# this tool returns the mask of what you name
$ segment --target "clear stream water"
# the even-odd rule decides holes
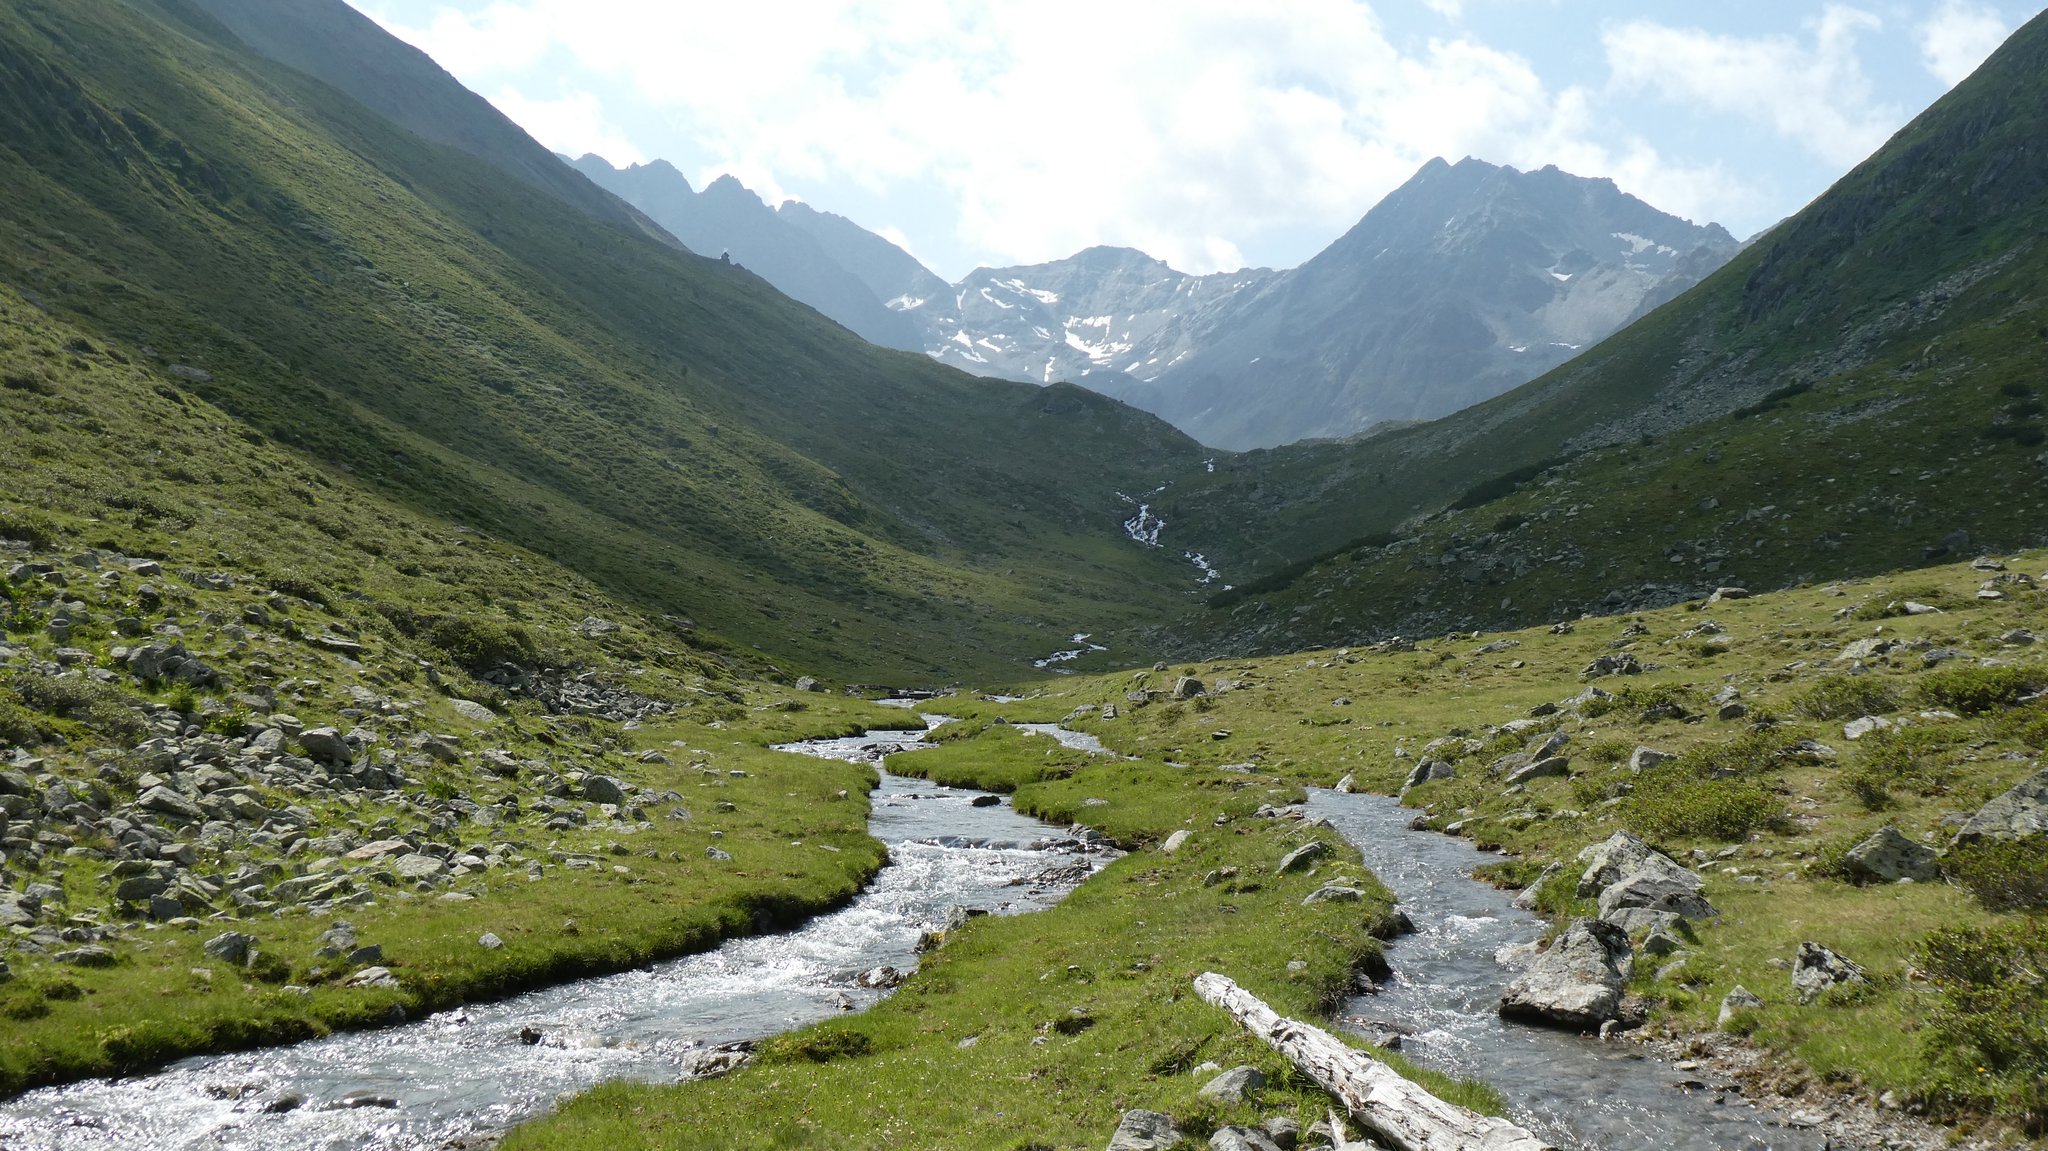
[[[1395,976],[1378,994],[1354,997],[1342,1013],[1389,1024],[1407,1032],[1402,1053],[1438,1070],[1491,1083],[1506,1098],[1516,1121],[1561,1147],[1633,1151],[1823,1151],[1823,1135],[1772,1124],[1737,1096],[1680,1087],[1688,1074],[1630,1053],[1630,1045],[1586,1039],[1561,1031],[1502,1022],[1496,1012],[1499,996],[1515,975],[1494,958],[1499,951],[1540,938],[1545,922],[1512,906],[1513,894],[1470,879],[1471,869],[1488,859],[1465,840],[1406,828],[1415,813],[1388,797],[1313,791],[1308,813],[1327,819],[1363,853],[1366,865],[1395,893],[1419,931],[1392,943],[1387,951]]]
[[[850,905],[785,934],[736,940],[712,951],[621,974],[579,981],[382,1030],[347,1033],[287,1047],[185,1060],[155,1074],[46,1089],[0,1103],[0,1149],[7,1151],[300,1151],[422,1151],[493,1133],[543,1112],[561,1097],[608,1080],[673,1081],[711,1046],[766,1036],[870,1004],[887,992],[859,987],[858,975],[884,964],[911,971],[918,934],[941,925],[954,904],[1010,915],[1050,907],[1071,890],[1083,873],[1109,856],[1001,805],[974,807],[977,792],[947,789],[885,774],[872,799],[871,833],[889,845],[890,863]],[[812,741],[785,749],[831,758],[871,761],[922,741],[923,732],[878,732],[851,739]],[[347,1107],[344,1100],[363,1092],[396,1105]],[[284,1114],[264,1109],[289,1094],[303,1103]],[[537,1045],[521,1041],[524,1028],[542,1034]]]
[[[1072,889],[1082,863],[1099,868],[1108,855],[1001,805],[973,807],[976,792],[944,789],[885,774],[873,798],[872,833],[890,845],[891,862],[851,905],[786,934],[737,940],[714,951],[627,973],[572,983],[399,1026],[242,1054],[189,1059],[153,1075],[51,1088],[0,1103],[0,1151],[270,1151],[426,1151],[489,1135],[543,1112],[565,1095],[611,1079],[674,1080],[710,1047],[769,1035],[872,1003],[886,992],[858,986],[858,974],[882,965],[914,969],[914,939],[958,904],[1010,915],[1050,907]],[[1564,1148],[1679,1151],[1823,1151],[1823,1137],[1770,1124],[1737,1097],[1684,1088],[1685,1074],[1617,1045],[1500,1021],[1493,1007],[1512,974],[1495,953],[1539,937],[1544,923],[1469,873],[1483,858],[1466,841],[1406,828],[1412,814],[1390,798],[1316,791],[1307,810],[1332,822],[1397,896],[1420,930],[1389,947],[1396,975],[1379,993],[1351,1000],[1344,1014],[1389,1023],[1407,1033],[1402,1050],[1420,1063],[1497,1086],[1517,1121]],[[922,742],[923,733],[904,731],[787,745],[786,751],[867,762]],[[1043,725],[1022,725],[1091,751],[1105,751],[1093,738]],[[397,1105],[349,1107],[343,1101],[366,1092]],[[304,1101],[288,1113],[264,1109],[287,1095]],[[521,1040],[525,1028],[542,1034],[537,1045]]]

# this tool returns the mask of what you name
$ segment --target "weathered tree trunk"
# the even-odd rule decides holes
[[[1270,1007],[1223,975],[1205,972],[1193,981],[1200,998],[1231,1013],[1242,1025],[1286,1057],[1341,1102],[1353,1118],[1377,1138],[1402,1151],[1553,1151],[1550,1146],[1520,1127],[1444,1101],[1377,1060],[1347,1046],[1320,1028],[1278,1015]]]

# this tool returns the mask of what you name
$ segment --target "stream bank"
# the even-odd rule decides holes
[[[320,1148],[324,1151],[411,1151],[488,1138],[551,1107],[560,1097],[609,1080],[670,1081],[729,1063],[730,1047],[875,1003],[915,964],[918,935],[943,924],[956,904],[1005,916],[1052,906],[1101,862],[1100,850],[967,791],[947,790],[886,774],[872,797],[871,832],[889,845],[890,863],[850,905],[785,934],[738,939],[712,951],[624,973],[562,985],[377,1031],[340,1034],[294,1046],[186,1060],[158,1074],[39,1090],[0,1104],[0,1144],[16,1151]],[[885,752],[920,743],[922,732],[900,732],[810,742],[785,748],[830,758],[875,761]]]

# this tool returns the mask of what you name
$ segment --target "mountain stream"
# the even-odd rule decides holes
[[[321,1151],[408,1151],[465,1145],[546,1111],[560,1097],[615,1078],[670,1082],[718,1058],[720,1045],[760,1038],[867,1005],[888,992],[860,985],[860,974],[882,966],[913,971],[915,942],[923,931],[941,926],[954,904],[1010,915],[1052,906],[1111,854],[1018,814],[1007,804],[974,807],[977,792],[941,788],[885,773],[872,801],[871,833],[889,845],[890,862],[851,904],[784,934],[732,940],[716,950],[609,976],[573,982],[380,1030],[344,1033],[291,1046],[187,1059],[155,1074],[58,1086],[0,1102],[0,1147],[10,1151],[255,1151],[289,1147]],[[829,758],[879,762],[883,754],[922,744],[924,732],[901,731],[789,745],[782,749]]]

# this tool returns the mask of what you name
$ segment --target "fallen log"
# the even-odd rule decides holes
[[[1391,1067],[1343,1043],[1321,1028],[1277,1015],[1269,1006],[1224,976],[1213,972],[1197,976],[1193,985],[1200,998],[1230,1013],[1241,1025],[1282,1054],[1341,1103],[1355,1120],[1377,1138],[1400,1151],[1555,1151],[1547,1143],[1506,1120],[1485,1116],[1439,1098],[1395,1072]]]

